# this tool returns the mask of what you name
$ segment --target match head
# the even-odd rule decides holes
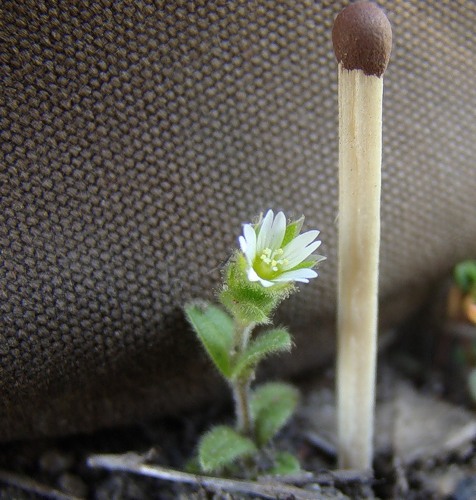
[[[362,1],[351,4],[341,11],[335,20],[332,32],[332,38],[334,50],[338,62],[342,64],[345,69],[350,70],[358,69],[363,70],[366,75],[374,75],[380,77],[384,73],[389,61],[392,43],[392,32],[390,22],[384,13],[376,4],[366,1]]]

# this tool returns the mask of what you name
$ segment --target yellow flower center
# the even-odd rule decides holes
[[[287,265],[288,263],[287,259],[282,259],[281,257],[284,252],[281,248],[274,250],[266,247],[255,259],[253,267],[257,274],[263,279],[271,280],[280,274]]]

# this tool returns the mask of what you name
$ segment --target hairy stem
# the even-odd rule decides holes
[[[238,432],[251,437],[253,436],[253,425],[251,413],[249,391],[251,383],[254,377],[254,370],[246,378],[242,377],[235,380],[230,381],[232,389],[235,404],[236,424]],[[254,325],[254,322],[247,325],[237,325],[236,332],[235,346],[236,350],[236,355],[240,355],[247,348]]]
[[[235,330],[235,344],[236,354],[241,354],[247,348],[252,331],[255,325],[253,322],[247,325],[237,324]]]
[[[232,390],[235,403],[236,423],[238,432],[251,437],[253,434],[253,425],[250,407],[249,389],[251,383],[251,379],[239,380],[232,382]]]

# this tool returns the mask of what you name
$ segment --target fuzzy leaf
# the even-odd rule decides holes
[[[184,309],[188,320],[194,329],[207,352],[217,368],[226,379],[231,375],[231,358],[230,354],[233,346],[234,328],[234,323],[231,317],[217,306],[202,302],[192,302],[185,305]]]
[[[252,369],[263,359],[270,354],[290,350],[292,346],[292,342],[290,334],[283,328],[277,328],[264,332],[255,339],[251,341],[246,349],[237,360],[232,372],[232,378],[238,378],[248,369]]]
[[[257,388],[254,392],[251,399],[251,409],[255,423],[256,440],[261,447],[268,442],[287,422],[293,413],[298,402],[298,392],[294,387],[283,383],[274,382],[265,384]]]
[[[288,452],[278,452],[275,457],[274,461],[275,463],[274,467],[270,470],[270,474],[277,475],[288,475],[300,473],[301,469],[299,461],[295,456]]]
[[[199,445],[199,459],[201,467],[205,473],[219,470],[226,466],[231,465],[236,459],[252,455],[258,451],[255,445],[250,439],[244,437],[228,426],[217,426],[205,434],[202,438]]]
[[[198,457],[198,456],[194,455],[187,463],[186,461],[184,468],[185,472],[192,474],[200,474],[202,471]]]

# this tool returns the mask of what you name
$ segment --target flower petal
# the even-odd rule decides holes
[[[259,230],[256,249],[258,254],[264,249],[268,247],[271,234],[271,228],[273,223],[274,215],[273,211],[270,209],[266,214],[259,228]]]
[[[290,242],[284,249],[284,253],[293,252],[295,248],[303,248],[316,239],[319,234],[319,230],[311,230],[299,235]]]
[[[293,271],[289,271],[285,272],[278,277],[274,279],[275,282],[298,281],[304,282],[308,282],[308,279],[317,277],[318,275],[316,271],[308,268],[298,269]]]
[[[261,285],[267,288],[272,286],[276,283],[262,279],[260,279],[260,281]]]
[[[291,256],[287,258],[287,264],[286,268],[291,269],[298,265],[314,252],[320,245],[321,241],[318,240],[305,247],[299,251],[297,251]]]
[[[270,231],[270,238],[267,246],[272,249],[279,249],[283,240],[285,234],[286,228],[286,218],[283,212],[279,212],[275,217]]]
[[[253,268],[249,268],[247,273],[248,279],[251,282],[260,282],[261,285],[265,287],[269,287],[273,285],[274,283],[270,281],[262,279],[255,271]]]
[[[248,262],[251,265],[256,255],[256,234],[255,230],[251,224],[245,224],[243,227],[243,236],[240,236],[239,240],[241,249],[245,255]]]
[[[240,247],[242,251],[242,252],[246,254],[246,253],[248,246],[246,242],[246,240],[243,236],[239,236],[239,241]]]
[[[258,281],[261,279],[252,267],[251,267],[247,269],[247,274],[249,281],[253,282]]]
[[[320,231],[315,230],[309,231],[298,236],[293,240],[283,249],[284,251],[282,258],[288,260],[289,262],[288,268],[292,268],[309,255],[319,246],[321,242],[319,241],[312,243],[314,239],[318,236],[319,232]],[[307,250],[311,244],[313,245],[313,250],[309,252]],[[293,264],[290,264],[292,260]]]

